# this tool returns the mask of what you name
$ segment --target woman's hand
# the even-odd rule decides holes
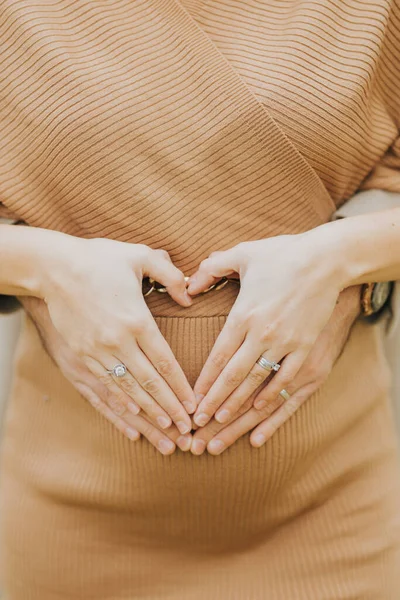
[[[176,268],[165,251],[152,249],[144,245],[124,243],[107,239],[95,239],[89,240],[56,234],[64,237],[52,250],[46,260],[46,273],[41,294],[47,305],[52,323],[73,352],[109,391],[107,404],[117,418],[128,410],[136,415],[140,407],[161,429],[168,429],[173,421],[182,435],[191,431],[191,420],[188,414],[195,409],[194,394],[183,372],[165,339],[160,332],[146,304],[142,291],[142,278],[148,275],[164,285],[173,299],[183,306],[188,306],[190,302],[183,273]],[[125,375],[118,377],[109,372],[120,362],[128,369]]]
[[[254,429],[250,437],[250,443],[255,447],[259,447],[264,444],[325,381],[330,373],[346,342],[351,328],[360,311],[360,286],[353,286],[343,291],[330,319],[321,333],[300,370],[292,382],[286,387],[291,396],[289,400],[284,400],[280,394],[271,402],[259,411],[252,406],[254,398],[261,399],[263,396],[266,383],[262,383],[259,387],[241,408],[238,414],[233,417],[228,425],[219,423],[214,419],[203,428],[198,429],[194,436],[191,451],[197,455],[202,454],[207,446],[208,452],[215,455],[220,454],[245,434]]]
[[[199,404],[194,417],[195,425],[204,426],[216,412],[216,420],[222,423],[228,422],[271,373],[256,362],[261,355],[271,362],[282,363],[281,367],[265,388],[262,399],[267,404],[275,399],[281,391],[289,386],[304,363],[317,338],[332,314],[342,287],[341,274],[333,255],[324,250],[323,238],[315,230],[303,234],[283,236],[258,241],[242,243],[229,250],[214,253],[202,262],[198,270],[189,280],[188,292],[194,296],[222,277],[236,273],[240,276],[241,288],[235,303],[194,387]]]
[[[91,373],[84,363],[69,347],[53,325],[45,302],[37,298],[25,296],[18,298],[35,325],[46,350],[63,374],[86,400],[118,429],[131,440],[138,440],[141,434],[163,454],[167,455],[173,453],[177,445],[181,450],[186,451],[190,449],[192,438],[191,434],[182,435],[174,425],[163,431],[145,415],[135,415],[136,410],[115,413],[111,407],[116,402],[125,407],[132,399],[120,388],[115,389],[116,397],[107,386]]]

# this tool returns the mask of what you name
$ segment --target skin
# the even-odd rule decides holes
[[[341,291],[340,279],[322,264],[306,236],[280,236],[266,240],[242,243],[227,251],[214,253],[202,263],[190,281],[188,291],[192,294],[198,293],[222,276],[239,275],[241,282],[240,292],[221,332],[203,368],[194,388],[199,404],[194,416],[194,422],[199,426],[205,426],[214,415],[218,422],[227,423],[271,373],[255,362],[261,355],[269,360],[281,363],[281,368],[256,397],[255,404],[258,408],[275,401],[282,389],[286,389],[295,378],[332,314]],[[267,262],[266,256],[273,256],[275,260]]]
[[[80,362],[81,376],[74,380],[96,408],[130,439],[136,439],[141,432],[161,447],[151,424],[168,431],[175,424],[182,436],[190,430],[190,414],[195,411],[194,422],[202,427],[214,419],[237,436],[260,424],[252,436],[252,444],[259,445],[296,410],[322,379],[314,373],[304,376],[315,352],[332,320],[339,297],[344,289],[369,281],[399,280],[400,276],[400,208],[326,224],[305,233],[242,243],[229,250],[214,253],[201,263],[197,272],[191,277],[188,290],[183,273],[173,266],[166,252],[141,245],[102,239],[88,240],[36,228],[0,226],[0,293],[35,297],[45,301],[52,325]],[[197,409],[193,392],[167,343],[160,333],[144,300],[141,289],[142,278],[148,275],[165,285],[172,298],[183,306],[190,306],[189,294],[195,296],[225,275],[239,275],[241,285],[238,297],[195,385],[198,404]],[[260,354],[283,365],[273,377],[256,363]],[[130,374],[119,380],[106,372],[118,362],[126,363]],[[278,406],[282,388],[292,393],[291,398]],[[92,395],[92,391],[99,381],[108,393]],[[82,364],[95,379],[89,386],[82,370]],[[215,453],[221,450],[209,441],[209,450]],[[338,355],[332,352],[330,369]]]
[[[253,406],[254,400],[258,393],[260,398],[265,387],[265,382],[250,397],[228,424],[221,424],[214,418],[204,427],[198,429],[195,434],[191,449],[192,454],[200,455],[207,449],[210,454],[219,455],[241,437],[251,431],[250,442],[254,447],[261,447],[327,379],[348,338],[352,326],[360,311],[360,286],[353,286],[343,291],[327,324],[319,336],[303,365],[294,379],[286,388],[292,397],[286,401],[279,395],[262,409],[258,409]]]
[[[169,429],[173,421],[181,435],[189,434],[192,424],[188,413],[196,408],[193,392],[181,368],[155,322],[142,294],[142,278],[148,275],[164,284],[173,299],[183,306],[189,306],[192,300],[187,296],[184,274],[173,265],[166,251],[152,249],[144,245],[123,243],[105,239],[86,240],[54,232],[25,227],[0,226],[4,254],[13,254],[14,270],[6,260],[1,276],[8,281],[14,276],[18,284],[3,288],[30,291],[32,296],[42,299],[46,304],[51,322],[63,341],[79,361],[80,370],[84,368],[103,386],[104,394],[94,395],[86,390],[85,397],[128,438],[136,439],[145,426],[142,417],[132,420],[140,411],[163,430]],[[108,372],[118,363],[125,364],[129,372],[124,376],[119,378]],[[81,377],[78,387],[83,394],[85,384]]]
[[[254,394],[228,424],[220,424],[214,419],[204,427],[197,430],[192,441],[191,434],[181,435],[174,425],[165,430],[161,430],[156,423],[142,413],[139,417],[128,413],[125,418],[135,434],[130,438],[137,441],[142,434],[161,454],[172,454],[178,446],[183,451],[191,450],[194,455],[201,455],[207,449],[210,454],[219,454],[252,429],[251,443],[256,447],[262,445],[255,440],[257,434],[265,435],[265,442],[284,421],[279,417],[289,418],[292,413],[283,407],[288,406],[279,395],[267,409],[258,410],[251,406],[254,399]],[[359,313],[360,305],[360,286],[354,286],[343,291],[328,323],[319,337],[303,367],[294,381],[287,388],[292,395],[292,400],[298,408],[326,379],[343,348],[352,325]],[[67,345],[52,323],[45,302],[33,297],[19,297],[20,302],[35,324],[46,350],[63,374],[83,397],[109,420],[115,424],[118,419],[108,407],[107,397],[109,393],[107,387],[92,374],[81,360]],[[270,416],[279,406],[283,409]],[[122,428],[125,423],[119,423]]]
[[[65,377],[86,400],[109,421],[133,441],[138,440],[142,435],[159,451],[165,455],[173,453],[177,445],[181,450],[186,451],[190,449],[192,438],[191,434],[181,435],[176,426],[172,425],[163,431],[158,424],[142,411],[140,415],[133,411],[126,412],[123,416],[115,413],[110,407],[110,397],[112,393],[106,385],[88,369],[84,362],[67,344],[62,336],[53,325],[46,303],[38,298],[24,296],[18,298],[30,318],[34,322],[46,351],[61,371]],[[133,432],[128,435],[126,431],[128,427]],[[128,395],[123,402],[130,402]]]

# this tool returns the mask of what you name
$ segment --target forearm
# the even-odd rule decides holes
[[[37,228],[7,225],[0,225],[0,294],[22,296],[35,296],[43,299],[45,295],[45,281],[51,279],[51,270],[57,267],[57,257],[67,252],[65,239],[71,237],[60,233]]]
[[[326,258],[334,276],[339,280],[342,288],[373,281],[388,281],[400,279],[400,207],[395,209],[343,219],[323,225],[308,233],[315,237],[313,241]]]

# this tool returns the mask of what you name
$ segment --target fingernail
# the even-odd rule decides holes
[[[195,286],[197,279],[195,276],[193,276],[189,278],[189,280],[187,288],[188,292],[190,290],[194,290],[192,289],[196,287]]]
[[[224,423],[228,421],[230,419],[231,415],[230,411],[226,410],[228,409],[223,409],[217,413],[215,417],[218,422],[220,423]]]
[[[127,406],[129,411],[136,415],[140,412],[140,408],[135,404],[131,402],[129,402]]]
[[[126,434],[132,441],[136,441],[140,436],[139,432],[136,430],[128,427],[126,430]]]
[[[219,454],[225,449],[225,445],[223,441],[222,440],[214,439],[216,440],[211,440],[208,445],[208,451],[212,453],[213,454]]]
[[[156,420],[158,424],[162,429],[166,429],[171,426],[172,422],[171,423],[171,419],[168,418],[163,416],[159,416]]]
[[[194,439],[192,442],[191,448],[191,452],[196,455],[201,455],[205,450],[206,446],[206,442],[200,439]]]
[[[265,408],[267,406],[267,402],[264,400],[258,400],[254,403],[254,407],[259,410]]]
[[[193,299],[192,298],[187,291],[186,289],[184,292],[184,297],[186,301],[189,304],[187,305],[191,305],[193,303]]]
[[[192,414],[194,413],[196,409],[196,406],[193,402],[189,401],[185,401],[184,400],[183,405],[188,414]]]
[[[180,432],[180,433],[184,435],[188,433],[191,429],[185,422],[181,421],[180,421],[176,423],[177,427]]]
[[[198,405],[204,397],[204,394],[196,393],[195,394],[195,399],[197,403]]]
[[[210,419],[209,415],[208,415],[204,413],[201,413],[195,417],[194,420],[197,425],[202,426],[206,425]]]
[[[177,442],[178,447],[183,451],[187,451],[190,449],[192,442],[192,436],[188,435],[186,435],[178,437]]]
[[[266,439],[264,435],[260,433],[255,435],[254,436],[251,441],[253,446],[258,447],[259,447],[265,443]]]
[[[169,454],[174,451],[175,447],[175,445],[172,441],[164,439],[163,439],[158,442],[157,447],[162,454]]]

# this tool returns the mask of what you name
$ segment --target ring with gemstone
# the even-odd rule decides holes
[[[108,373],[113,374],[116,378],[122,377],[127,373],[127,369],[125,365],[121,363],[119,363],[111,370],[107,370]]]
[[[270,371],[272,370],[277,372],[280,368],[280,364],[274,361],[270,361],[264,357],[260,356],[256,363],[260,366],[266,370]]]

